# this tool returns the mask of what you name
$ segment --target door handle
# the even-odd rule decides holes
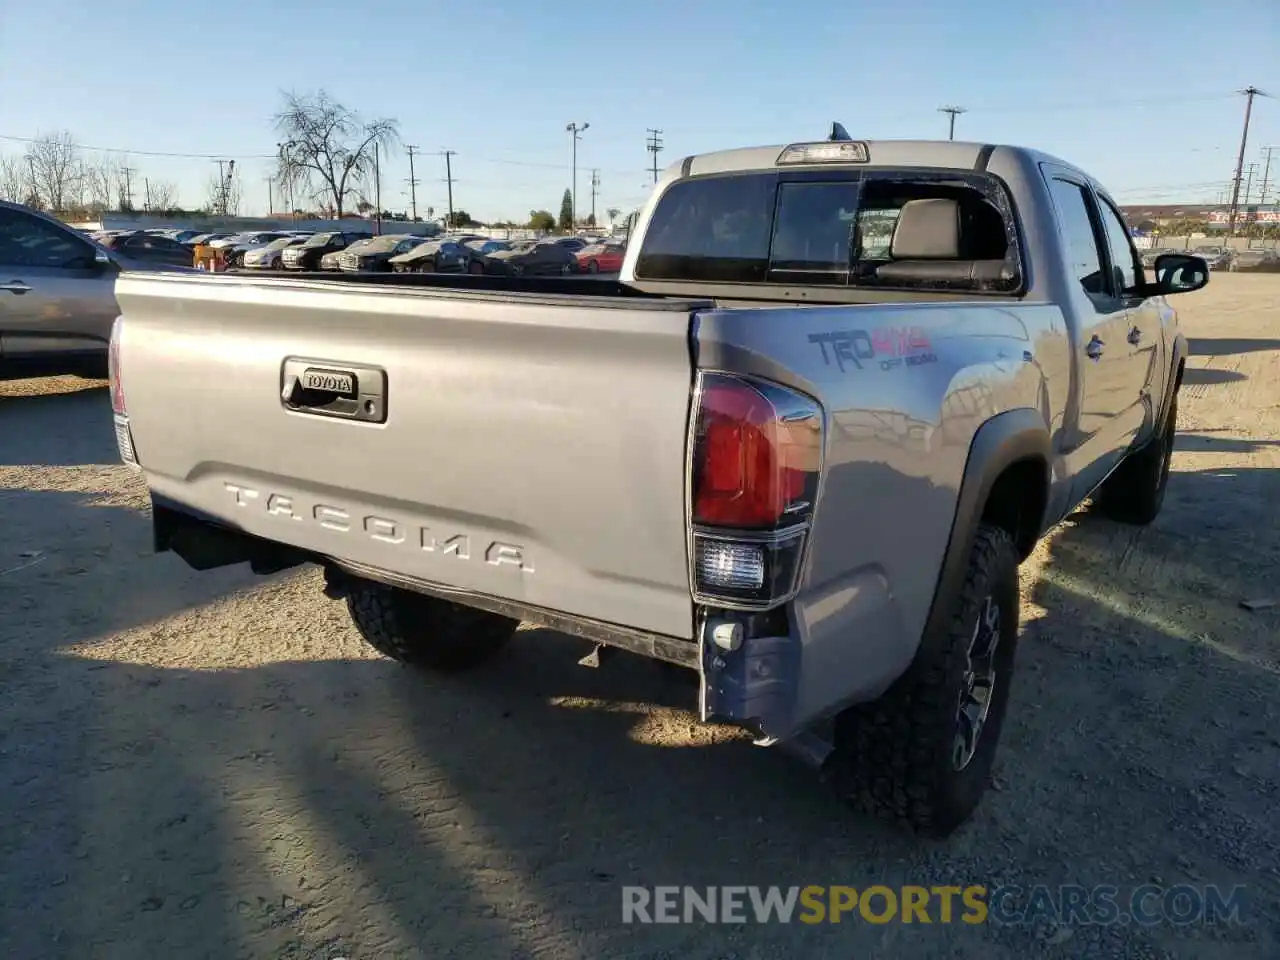
[[[17,295],[21,295],[31,291],[31,287],[21,280],[16,279],[5,283],[0,283],[0,289]]]
[[[1092,359],[1096,360],[1100,358],[1103,352],[1104,342],[1095,335],[1086,346],[1085,351],[1087,356]]]
[[[1135,327],[1130,330],[1127,338],[1129,343],[1133,345],[1140,343],[1142,336],[1141,330]]]

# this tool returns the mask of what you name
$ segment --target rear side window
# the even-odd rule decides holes
[[[637,279],[679,281],[1012,292],[1020,286],[1019,256],[1011,206],[1003,186],[989,175],[895,170],[848,174],[785,176],[770,172],[692,179],[674,184],[659,200],[635,266]]]
[[[776,180],[775,174],[750,174],[683,181],[672,186],[663,196],[646,233],[637,273],[649,279],[742,283],[765,282],[773,221]]]

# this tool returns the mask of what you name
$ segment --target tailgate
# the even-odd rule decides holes
[[[692,376],[689,342],[692,302],[482,293],[277,279],[124,277],[119,282],[121,378],[137,457],[154,492],[259,536],[424,581],[682,638],[693,632],[685,524],[686,438]],[[317,368],[337,373],[356,370],[361,395],[385,373],[384,422],[342,419],[286,408],[282,394],[287,359],[292,370]]]

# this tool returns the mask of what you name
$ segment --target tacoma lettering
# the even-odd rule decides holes
[[[513,568],[527,574],[534,573],[534,566],[523,545],[500,541],[478,541],[473,552],[473,537],[469,533],[452,531],[442,532],[429,527],[411,527],[393,518],[375,515],[352,515],[350,511],[330,504],[318,503],[303,507],[296,496],[257,490],[225,481],[223,485],[238,508],[258,506],[265,516],[302,522],[309,520],[324,529],[339,534],[356,533],[376,542],[399,546],[413,540],[422,551],[462,561],[470,561],[475,555],[491,566]]]

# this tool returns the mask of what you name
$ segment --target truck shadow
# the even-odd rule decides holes
[[[1182,452],[1245,453],[1260,452],[1270,447],[1280,446],[1280,440],[1263,440],[1210,436],[1203,432],[1190,433],[1178,432],[1174,450]]]
[[[1189,367],[1184,371],[1183,384],[1188,386],[1195,385],[1218,385],[1243,381],[1248,379],[1247,375],[1239,371],[1215,368]]]
[[[0,466],[67,466],[116,464],[120,463],[114,436],[109,391],[101,381],[67,380],[68,389],[62,392],[10,393],[0,389]]]
[[[1265,513],[1280,493],[1280,470],[1175,474],[1164,516],[1142,533],[1081,513],[1053,534],[1026,599],[1046,613],[1028,624],[997,779],[974,823],[944,844],[919,841],[849,813],[788,758],[695,726],[691,685],[650,663],[620,654],[595,671],[575,665],[588,646],[561,635],[526,630],[499,659],[469,675],[443,679],[351,654],[349,630],[327,660],[289,660],[236,669],[168,669],[153,662],[175,630],[164,618],[252,581],[269,589],[244,601],[262,613],[210,637],[214,645],[278,644],[276,630],[287,630],[285,653],[345,615],[310,583],[303,603],[238,569],[183,578],[164,558],[145,555],[143,515],[111,512],[113,546],[98,571],[77,575],[47,563],[0,582],[0,609],[21,611],[0,658],[9,694],[0,702],[1,950],[6,956],[109,955],[125,946],[136,956],[534,956],[722,956],[725,933],[690,925],[630,927],[621,923],[622,885],[1052,883],[1243,882],[1262,892],[1280,849],[1273,809],[1280,766],[1275,625],[1234,607],[1280,559],[1280,535]],[[1091,955],[1093,942],[1047,948],[1031,928],[791,924],[752,925],[750,954],[840,958],[877,953],[1013,957]],[[1183,929],[1108,931],[1130,944],[1177,951]],[[111,631],[153,625],[106,660],[83,644]],[[22,515],[60,496],[64,516],[107,510],[65,494],[33,494]],[[1248,945],[1274,956],[1277,927],[1252,926]],[[1237,932],[1221,931],[1211,945],[1224,957],[1242,955]],[[161,582],[163,601],[129,599]]]
[[[1254,338],[1191,338],[1188,342],[1190,356],[1224,356],[1261,351],[1280,350],[1280,339]]]

